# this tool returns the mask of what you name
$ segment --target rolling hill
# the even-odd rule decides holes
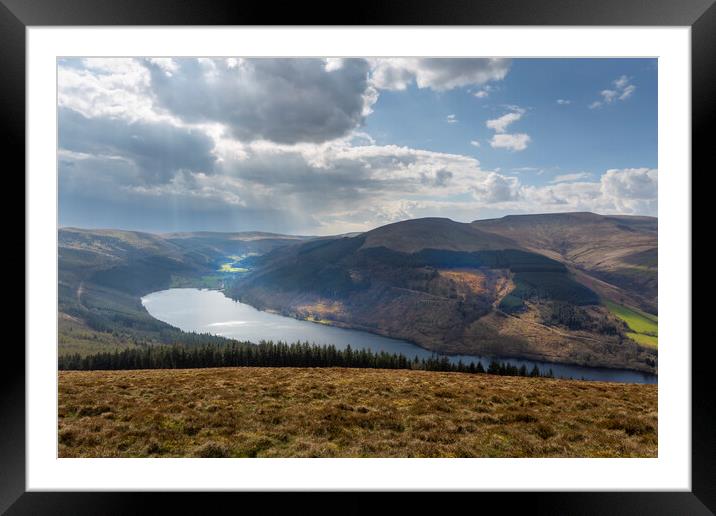
[[[604,297],[622,304],[627,303],[653,314],[657,313],[658,295],[658,220],[653,217],[631,216],[604,216],[591,213],[560,213],[539,215],[515,215],[496,219],[475,221],[471,225],[476,228],[514,240],[524,248],[550,257],[562,262],[576,272],[584,282]]]
[[[462,224],[445,218],[414,219],[386,225],[364,233],[316,238],[257,232],[231,233],[204,232],[159,234],[114,230],[60,229],[58,235],[60,352],[84,353],[132,346],[139,342],[189,343],[198,339],[151,317],[141,304],[140,296],[172,286],[225,287],[226,294],[261,309],[276,311],[289,316],[401,338],[438,352],[513,357],[656,372],[657,356],[657,219],[647,217],[603,216],[590,213],[514,216]]]
[[[109,229],[93,229],[63,228],[58,231],[58,261],[59,347],[60,353],[86,353],[116,348],[130,347],[138,342],[189,342],[196,338],[151,317],[141,304],[140,297],[150,292],[174,286],[216,286],[233,275],[221,272],[221,266],[228,260],[236,260],[261,254],[280,246],[300,241],[305,238],[265,233],[201,233],[157,234]]]
[[[656,219],[575,214],[514,217],[466,224],[438,218],[414,219],[384,226],[357,236],[317,240],[280,247],[258,258],[253,273],[237,279],[228,292],[234,297],[261,309],[274,310],[287,315],[409,340],[429,349],[441,352],[519,357],[592,366],[621,367],[652,372],[656,371],[656,351],[629,338],[630,327],[602,303],[602,299],[644,307],[656,307],[656,265],[648,258],[656,248]],[[635,267],[645,267],[643,284],[653,285],[653,292],[623,278]]]

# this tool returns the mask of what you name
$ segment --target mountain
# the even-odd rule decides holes
[[[456,222],[446,218],[420,218],[386,225],[365,233],[365,241],[362,247],[367,248],[385,247],[385,248],[406,253],[413,253],[428,248],[456,251],[474,251],[495,250],[520,247],[515,241],[491,232],[484,231],[474,225]]]
[[[232,273],[222,272],[221,264],[248,263],[253,257],[282,246],[305,240],[307,237],[252,232],[246,233],[187,233],[157,234],[109,229],[61,228],[58,232],[58,291],[60,352],[84,352],[111,347],[125,347],[135,342],[152,341],[172,342],[192,339],[189,335],[151,317],[141,303],[140,297],[150,292],[176,286],[217,286],[233,277]]]
[[[591,213],[561,213],[557,214],[507,216],[499,219],[474,221],[472,227],[512,239],[525,248],[562,262],[575,272],[580,280],[595,290],[602,296],[616,302],[634,305],[647,312],[656,314],[658,301],[658,219],[653,217],[631,216],[604,216]]]
[[[83,352],[108,346],[124,347],[143,342],[183,342],[197,338],[150,317],[139,298],[152,291],[179,286],[224,288],[229,295],[257,307],[295,317],[409,340],[426,348],[442,352],[519,357],[596,366],[632,368],[652,372],[656,370],[658,264],[657,219],[646,217],[604,216],[588,213],[514,216],[463,223],[443,218],[414,219],[387,225],[364,233],[320,238],[257,232],[231,233],[204,232],[157,234],[116,230],[59,229],[58,238],[60,352]]]
[[[565,214],[560,217],[541,215],[462,223],[442,218],[414,219],[384,226],[356,236],[316,240],[280,247],[258,258],[252,273],[237,279],[228,291],[233,297],[257,307],[328,324],[365,330],[391,337],[405,339],[439,352],[520,357],[593,366],[622,367],[654,372],[656,368],[656,351],[634,342],[625,323],[602,303],[606,291],[615,302],[639,298],[646,305],[657,300],[622,278],[631,265],[650,268],[649,254],[655,247],[656,219],[621,217],[604,217],[592,214]],[[619,250],[621,240],[627,250]],[[621,278],[615,285],[608,281]]]

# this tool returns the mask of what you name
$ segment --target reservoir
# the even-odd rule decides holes
[[[332,344],[340,350],[349,345],[354,349],[366,348],[376,352],[400,353],[411,359],[415,357],[428,358],[438,354],[406,341],[390,338],[363,331],[339,328],[260,311],[249,305],[232,300],[219,291],[193,288],[175,288],[152,293],[142,298],[142,304],[153,317],[187,332],[208,333],[234,339],[257,343],[262,340],[281,341],[291,343],[299,341],[325,345]],[[587,367],[518,359],[472,355],[450,355],[451,362],[461,360],[465,364],[481,362],[486,369],[493,359],[519,367],[524,364],[529,372],[535,364],[544,374],[551,369],[555,377],[602,381],[636,383],[657,383],[657,376],[635,371]]]

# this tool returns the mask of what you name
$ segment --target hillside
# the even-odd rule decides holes
[[[60,353],[84,353],[135,346],[138,342],[191,343],[198,339],[151,317],[140,303],[141,295],[169,287],[225,287],[228,294],[254,306],[292,316],[408,340],[438,352],[513,357],[656,372],[657,362],[657,223],[653,218],[603,216],[587,213],[514,216],[463,224],[443,218],[415,219],[387,225],[362,234],[315,238],[258,232],[230,233],[211,232],[155,234],[127,231],[66,228],[59,230],[59,299]]]
[[[414,342],[426,348],[442,352],[510,356],[594,366],[629,368],[652,372],[656,370],[656,351],[628,337],[629,326],[600,302],[601,290],[579,276],[584,274],[559,254],[538,249],[520,232],[497,228],[497,223],[485,224],[485,229],[447,219],[429,218],[394,223],[353,237],[318,240],[279,248],[259,258],[252,273],[236,280],[230,290],[232,296],[259,308],[278,311],[286,315],[369,331]],[[597,237],[593,248],[604,247],[605,237]],[[570,223],[562,221],[558,227],[567,227]],[[580,233],[582,243],[590,238]],[[628,252],[621,259],[632,257]]]
[[[188,233],[163,235],[139,232],[107,229],[90,230],[74,228],[63,228],[58,231],[59,353],[86,353],[110,349],[132,347],[137,341],[187,342],[194,341],[193,337],[151,317],[141,304],[140,297],[150,292],[176,286],[214,286],[231,279],[238,268],[229,267],[228,273],[222,271],[222,265],[233,264],[238,260],[250,262],[251,257],[304,238],[261,233]]]
[[[579,272],[582,281],[605,297],[621,304],[627,303],[653,314],[657,314],[658,300],[658,219],[652,217],[630,216],[604,216],[591,213],[559,213],[539,215],[511,215],[499,219],[481,220],[471,223],[474,228],[512,239],[525,249],[531,250],[560,261]]]
[[[386,247],[385,248],[405,253],[414,253],[427,248],[463,252],[509,249],[520,249],[519,244],[509,238],[483,231],[469,224],[456,222],[446,218],[420,218],[386,225],[375,229],[366,233],[362,249]]]
[[[240,255],[252,253],[263,254],[277,247],[312,238],[298,236],[261,232],[222,233],[218,232],[196,232],[192,233],[174,233],[162,234],[161,238],[165,241],[175,245],[185,253],[192,252],[197,252],[201,254],[208,254],[221,258],[233,255]]]
[[[213,369],[59,372],[59,457],[573,457],[657,457],[657,386],[400,370],[281,368],[226,368]]]

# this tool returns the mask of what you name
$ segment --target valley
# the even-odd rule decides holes
[[[141,295],[171,287],[223,288],[238,272],[222,270],[227,261],[249,263],[253,257],[279,246],[303,240],[305,237],[288,236],[257,232],[237,233],[174,233],[161,235],[121,230],[90,230],[74,228],[61,228],[58,233],[58,302],[59,354],[78,353],[83,355],[115,349],[131,348],[139,344],[155,343],[192,345],[201,342],[222,342],[221,338],[208,335],[199,336],[184,332],[150,316],[141,303]]]
[[[55,458],[398,458],[658,458],[673,459],[673,446],[657,446],[665,418],[670,435],[687,423],[674,387],[690,356],[688,202],[660,204],[659,176],[668,175],[667,200],[684,197],[689,167],[660,170],[662,69],[657,58],[544,58],[429,55],[255,57],[230,53],[216,56],[95,56],[72,53],[47,62],[54,88],[54,146],[45,153],[30,152],[26,298],[27,423],[55,417],[54,437],[30,431],[32,486],[101,486],[109,482],[99,470],[85,476],[71,460],[47,471],[35,467],[35,444]],[[453,474],[447,460],[438,473],[347,467],[326,476],[322,468],[271,468],[268,475],[223,474],[233,463],[178,461],[169,473],[145,479],[122,466],[119,487],[323,488],[400,487],[480,490],[491,486],[644,488],[652,477],[658,486],[686,485],[673,471],[641,473],[639,461],[594,468],[585,477],[570,466],[539,476],[518,462]],[[666,404],[659,402],[659,213],[670,216],[660,242],[668,254],[668,299],[685,313],[669,311],[662,320]],[[56,269],[46,267],[48,248],[57,243]],[[452,44],[438,31],[440,41],[421,38],[421,47]],[[57,323],[56,349],[46,338]],[[285,41],[306,44],[293,30]],[[319,41],[329,47],[341,38]]]
[[[351,328],[414,342],[427,349],[450,354],[474,354],[522,358],[595,367],[626,368],[655,373],[657,357],[653,347],[630,337],[627,324],[602,304],[612,298],[624,303],[640,297],[655,305],[656,301],[631,284],[609,284],[576,268],[575,262],[553,252],[540,252],[510,237],[447,219],[413,219],[385,226],[357,236],[312,242],[277,249],[257,259],[258,268],[251,274],[236,280],[228,291],[233,298],[265,310],[273,310],[288,316]],[[655,246],[655,233],[644,235],[634,228],[638,246],[644,247],[649,238]],[[623,239],[620,223],[607,220],[606,224]],[[590,214],[585,232],[591,231],[596,215]],[[552,216],[535,216],[541,225]],[[605,246],[602,235],[594,246]],[[575,214],[576,223],[583,219],[582,214]],[[557,217],[558,228],[565,224]]]
[[[160,235],[113,230],[60,229],[60,353],[90,353],[154,343],[191,345],[200,342],[222,342],[222,336],[188,333],[152,317],[141,304],[140,296],[168,288],[187,287],[222,289],[227,295],[257,308],[291,317],[412,342],[427,350],[448,354],[492,356],[656,373],[656,220],[645,217],[608,217],[581,213],[508,217],[466,224],[444,219],[414,219],[384,226],[365,233],[322,238],[264,233],[176,233]],[[643,271],[641,282],[622,280],[629,266]],[[636,320],[646,320],[654,327],[642,328]]]

